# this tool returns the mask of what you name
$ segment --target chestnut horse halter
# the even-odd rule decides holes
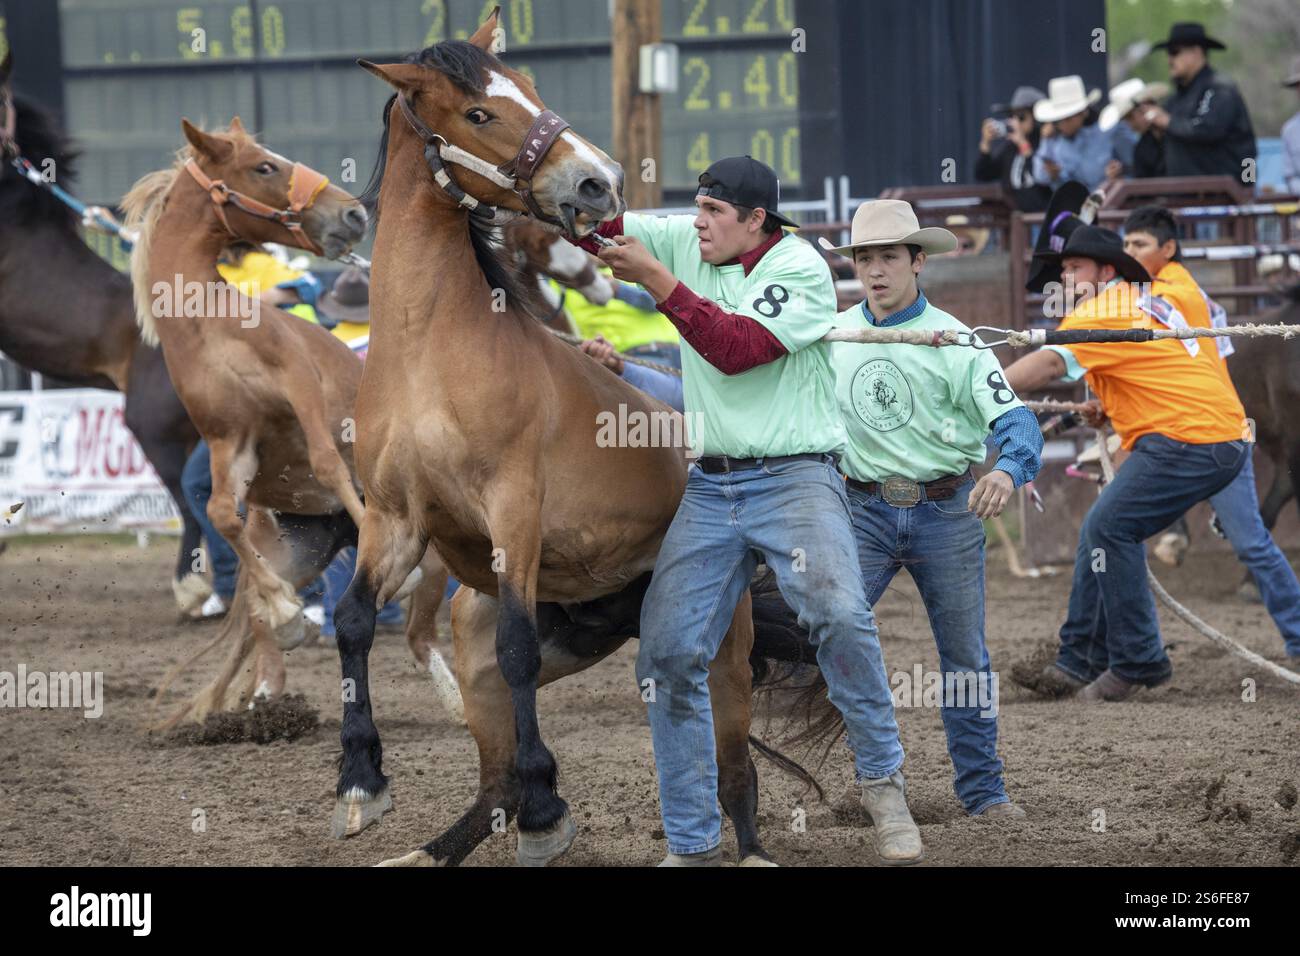
[[[287,208],[276,209],[230,188],[221,180],[212,180],[202,170],[192,157],[185,164],[185,170],[212,199],[221,223],[233,238],[242,238],[228,223],[225,206],[231,205],[254,217],[275,222],[287,229],[298,247],[322,257],[324,250],[303,230],[302,213],[311,207],[329,181],[324,175],[300,163],[294,163],[290,181]]]
[[[544,110],[537,116],[525,137],[514,159],[498,167],[450,143],[444,137],[430,129],[416,114],[405,93],[397,93],[396,98],[405,118],[424,144],[424,157],[438,186],[459,205],[466,208],[470,214],[491,224],[500,225],[518,217],[521,213],[488,205],[470,196],[454,181],[446,167],[446,163],[455,163],[518,195],[533,216],[541,221],[556,225],[564,225],[543,212],[533,196],[532,181],[539,167],[559,137],[570,125],[551,110]]]

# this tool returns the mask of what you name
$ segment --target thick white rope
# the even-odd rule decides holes
[[[980,327],[974,330],[933,330],[865,327],[852,329],[840,328],[832,329],[823,337],[823,341],[881,344],[902,344],[937,347],[946,346],[990,347],[994,345],[1007,345],[1015,347],[1044,346],[1049,329],[1014,330]],[[1156,328],[1151,330],[1153,339],[1173,339],[1253,337],[1276,336],[1288,338],[1300,336],[1300,325],[1266,325],[1246,324],[1215,328],[1192,327],[1174,328]],[[988,345],[977,345],[978,340],[973,334],[978,331],[988,332],[1003,338]]]
[[[1167,593],[1148,566],[1147,571],[1148,581],[1152,589],[1165,605],[1194,630],[1212,641],[1251,663],[1264,669],[1286,681],[1300,685],[1300,675],[1268,660],[1248,649],[1202,620]],[[1102,430],[1097,430],[1101,463],[1107,484],[1113,480],[1115,471],[1106,442],[1106,436]]]

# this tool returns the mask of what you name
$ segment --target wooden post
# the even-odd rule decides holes
[[[639,49],[643,44],[660,42],[662,28],[659,0],[615,0],[612,24],[611,72],[612,76],[612,142],[614,158],[624,167],[626,177],[624,193],[629,210],[662,206],[661,166],[661,107],[659,95],[639,92]],[[643,164],[646,159],[655,160],[655,174],[650,182],[644,181]]]

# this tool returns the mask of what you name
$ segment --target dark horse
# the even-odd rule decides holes
[[[1300,422],[1294,411],[1300,407],[1300,339],[1279,340],[1269,337],[1235,339],[1236,352],[1228,359],[1228,368],[1248,416],[1255,422],[1257,444],[1274,465],[1273,483],[1259,506],[1266,528],[1272,529],[1284,505],[1295,496],[1295,480],[1300,477]],[[1262,323],[1300,325],[1300,285],[1299,281],[1283,291],[1287,301],[1280,308],[1261,319]]]
[[[80,239],[76,215],[50,193],[24,180],[9,162],[5,131],[12,128],[16,150],[38,168],[51,159],[59,183],[67,185],[76,153],[52,119],[27,100],[13,96],[9,83],[12,60],[8,55],[0,66],[0,152],[5,154],[0,170],[0,350],[27,368],[76,385],[116,390],[125,394],[125,421],[176,503],[184,524],[172,587],[183,612],[194,609],[207,595],[206,581],[192,571],[192,557],[200,542],[200,530],[183,499],[180,475],[198,436],[172,385],[161,350],[140,342],[129,278],[115,270]]]

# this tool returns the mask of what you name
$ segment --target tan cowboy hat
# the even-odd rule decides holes
[[[901,200],[882,199],[866,201],[859,206],[853,218],[851,230],[851,243],[837,248],[822,236],[817,240],[824,250],[853,259],[854,249],[874,246],[917,245],[928,254],[947,253],[959,247],[957,237],[949,230],[939,227],[920,228],[918,220],[910,203]]]
[[[1052,123],[1081,113],[1099,101],[1102,94],[1098,88],[1086,93],[1085,84],[1079,75],[1051,78],[1048,87],[1048,96],[1034,105],[1034,118],[1041,123]]]
[[[1161,83],[1148,83],[1139,78],[1132,78],[1121,83],[1110,90],[1108,105],[1102,109],[1098,122],[1099,127],[1103,132],[1113,128],[1139,104],[1157,102],[1163,99],[1169,92],[1168,84]]]

